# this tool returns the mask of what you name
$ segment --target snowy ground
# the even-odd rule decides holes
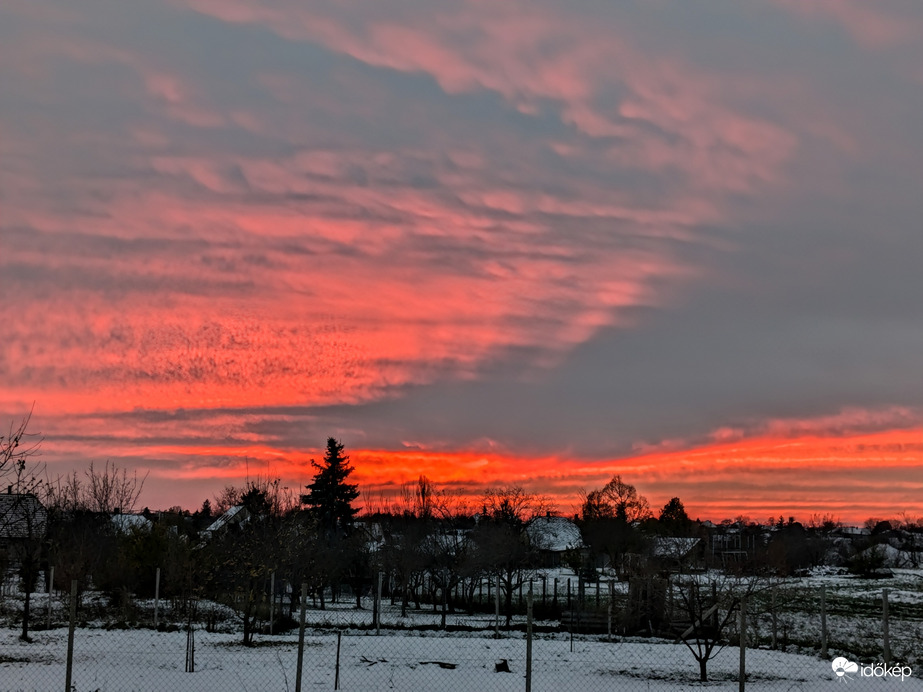
[[[861,580],[837,574],[822,574],[778,584],[779,622],[784,631],[786,651],[768,651],[769,618],[765,611],[750,613],[764,648],[747,650],[748,690],[784,691],[854,689],[923,689],[923,579],[920,571],[904,570],[890,580]],[[505,632],[494,640],[492,613],[448,615],[448,626],[477,628],[475,632],[438,632],[441,615],[430,608],[412,610],[402,619],[399,607],[384,603],[380,636],[371,629],[371,600],[360,610],[350,601],[308,611],[309,629],[305,647],[302,690],[335,688],[337,629],[341,632],[339,690],[524,690],[526,645],[523,632]],[[123,619],[100,594],[86,594],[82,605],[89,622],[81,623],[75,636],[74,692],[154,690],[250,690],[295,690],[297,634],[257,635],[253,648],[240,646],[239,622],[227,608],[204,602],[199,605],[200,620],[212,610],[219,632],[206,632],[200,623],[195,630],[195,673],[184,673],[187,638],[183,631],[157,632],[149,627],[154,607],[150,600],[133,603],[138,619],[126,629],[107,629]],[[609,690],[650,690],[737,689],[739,650],[729,646],[709,663],[709,683],[698,683],[698,665],[687,647],[669,640],[625,639],[606,643],[605,637],[577,636],[572,643],[568,633],[541,634],[533,642],[533,691],[590,692]],[[52,597],[51,629],[44,629],[49,601],[46,594],[33,595],[33,643],[20,642],[17,630],[22,594],[6,588],[0,599],[0,691],[63,689],[67,640],[65,599]],[[909,680],[867,678],[858,672],[839,680],[833,673],[830,660],[839,655],[861,662],[881,660],[881,590],[889,590],[891,647],[894,659],[919,669]],[[819,658],[820,624],[818,609],[820,587],[825,586],[828,609],[829,656]],[[173,622],[167,603],[161,603],[160,622]],[[506,659],[510,673],[495,672],[495,664]],[[617,584],[616,597],[624,595],[625,584]],[[588,601],[595,600],[595,590],[587,589]],[[565,584],[566,574],[560,574],[559,589]],[[551,627],[557,623],[546,622],[535,625]]]
[[[111,630],[79,629],[76,634],[73,678],[76,691],[179,690],[294,690],[298,640],[293,635],[261,638],[259,646],[243,648],[234,634],[195,632],[196,672],[184,673],[186,635],[182,632],[165,633],[148,630]],[[340,690],[524,690],[525,642],[521,635],[497,640],[482,636],[350,634],[341,637]],[[533,690],[565,691],[737,689],[738,649],[728,647],[709,664],[711,683],[698,683],[695,663],[686,647],[663,641],[634,641],[611,643],[579,639],[572,644],[565,635],[533,641]],[[33,644],[21,643],[12,630],[0,631],[0,689],[44,691],[64,687],[67,631],[59,629],[37,632]],[[749,689],[774,691],[839,689],[840,685],[827,660],[767,651],[747,651]],[[312,631],[306,638],[302,689],[334,689],[337,637],[335,633]],[[904,689],[923,689],[923,681],[912,679],[890,683]],[[884,684],[877,680],[855,679],[862,689],[876,689]],[[506,658],[511,673],[495,673],[495,664]]]

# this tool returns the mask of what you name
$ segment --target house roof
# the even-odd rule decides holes
[[[660,558],[672,558],[677,559],[682,558],[689,554],[701,540],[695,537],[655,537],[652,548],[652,556]]]
[[[205,529],[206,532],[212,533],[228,526],[245,522],[249,517],[249,513],[243,505],[238,505],[230,508],[223,514],[216,519],[212,524]]]
[[[119,532],[127,534],[133,529],[148,530],[152,527],[152,522],[146,517],[139,514],[116,514],[111,517],[112,523]]]
[[[572,549],[584,547],[580,529],[571,521],[563,517],[547,516],[534,518],[528,525],[526,530],[532,544],[540,549],[555,552],[561,552]]]
[[[31,494],[0,494],[0,539],[22,539],[44,534],[47,516],[46,510],[35,496]]]

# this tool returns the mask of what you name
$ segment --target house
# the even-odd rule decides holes
[[[36,496],[32,494],[21,494],[13,493],[11,487],[6,494],[0,494],[0,546],[7,546],[31,539],[44,537],[47,520],[47,512]]]
[[[585,547],[579,527],[572,521],[564,517],[548,515],[532,519],[526,527],[526,533],[531,544],[540,554],[540,564],[545,568],[561,567],[565,554],[574,551],[584,552]]]
[[[118,513],[111,516],[111,521],[116,532],[120,534],[127,535],[133,531],[150,531],[154,525],[148,518],[141,514],[124,514]]]
[[[234,525],[241,525],[247,522],[250,515],[248,510],[242,505],[237,505],[230,508],[220,516],[209,526],[203,530],[203,534],[208,537],[216,535],[221,531],[226,529]]]
[[[661,570],[680,571],[702,568],[704,564],[704,553],[702,540],[697,537],[660,536],[653,539],[650,549],[650,558]]]

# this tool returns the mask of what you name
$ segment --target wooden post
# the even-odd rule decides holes
[[[307,584],[302,582],[301,591],[300,616],[299,625],[299,633],[297,655],[297,662],[295,688],[295,692],[301,692],[302,688],[302,675],[304,646],[305,624],[306,605],[307,595]]]
[[[882,588],[882,624],[883,646],[883,654],[885,666],[891,663],[891,655],[889,631],[889,627],[888,588]]]
[[[609,579],[609,599],[607,611],[607,641],[612,642],[612,620],[614,596],[614,581]]]
[[[558,600],[557,596],[558,592],[558,579],[556,576],[553,581],[553,605],[556,609],[558,605]]]
[[[567,580],[567,598],[566,603],[568,611],[571,609],[571,580],[569,577]]]
[[[156,567],[155,584],[155,591],[154,614],[154,628],[156,629],[158,626],[159,594],[160,586],[160,579],[161,571],[160,567]]]
[[[530,579],[527,600],[526,646],[526,673],[525,692],[531,692],[532,672],[532,636],[533,614],[533,593],[532,582]]]
[[[543,575],[542,580],[542,602],[543,608],[546,604],[547,584],[547,575]]]
[[[78,584],[77,580],[72,580],[71,585],[70,611],[68,637],[66,661],[66,683],[65,688],[66,692],[72,692],[72,675],[74,636],[76,620],[76,611]]]
[[[826,586],[822,584],[820,593],[821,599],[821,658],[827,659],[828,655],[827,629],[826,620]]]
[[[596,586],[596,606],[598,610],[600,603],[600,579],[597,575]]]
[[[740,602],[739,646],[739,692],[745,692],[746,668],[747,623],[746,611],[747,609],[747,599],[744,595]]]

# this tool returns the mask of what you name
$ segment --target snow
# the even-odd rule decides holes
[[[297,639],[294,634],[262,638],[257,647],[241,647],[238,634],[195,631],[195,673],[184,673],[186,642],[185,632],[80,629],[76,632],[73,680],[77,690],[117,691],[122,690],[293,690],[297,657]],[[506,634],[499,640],[483,635],[425,635],[384,633],[380,636],[347,630],[341,641],[340,690],[524,690],[525,642],[522,633]],[[572,644],[563,634],[538,638],[533,643],[533,689],[590,692],[616,690],[650,690],[737,689],[738,649],[727,648],[709,663],[711,683],[698,683],[696,663],[684,645],[662,640],[631,640],[614,643],[580,637]],[[0,688],[7,690],[43,690],[60,688],[65,678],[66,629],[39,632],[31,645],[18,640],[11,629],[0,632]],[[762,650],[747,651],[747,663],[752,689],[772,691],[838,689],[828,660]],[[337,639],[336,632],[313,630],[306,634],[302,689],[332,689],[335,675]],[[907,679],[900,689],[923,689],[920,680]],[[511,673],[495,673],[495,664],[507,659]]]
[[[340,635],[340,690],[524,690],[526,644],[521,615],[514,618],[518,631],[501,631],[501,639],[494,638],[492,613],[453,613],[446,618],[449,627],[471,627],[476,631],[437,631],[441,616],[429,606],[400,618],[400,607],[384,600],[380,636],[371,627],[370,599],[363,600],[365,608],[355,609],[351,600],[329,605],[326,610],[308,608],[302,690],[332,689],[336,672],[337,631]],[[776,597],[784,607],[779,616],[780,639],[785,638],[785,651],[769,651],[770,615],[753,599],[750,636],[763,647],[747,649],[748,690],[777,692],[845,689],[832,673],[831,660],[838,655],[866,664],[881,658],[881,590],[887,587],[892,608],[891,643],[894,659],[922,669],[904,682],[852,679],[853,688],[874,690],[891,683],[903,690],[923,690],[923,664],[918,660],[923,640],[923,571],[897,569],[893,580],[860,579],[832,570],[819,570],[808,578],[778,581]],[[84,612],[98,614],[75,631],[74,683],[76,692],[119,692],[123,690],[293,690],[297,657],[297,633],[256,634],[254,647],[241,647],[239,623],[228,608],[204,601],[199,604],[199,618],[213,612],[219,632],[207,632],[198,624],[194,632],[196,673],[184,672],[187,637],[178,614],[172,618],[167,603],[161,602],[161,622],[180,623],[180,631],[164,632],[142,626],[152,620],[153,600],[136,601],[143,622],[128,629],[115,629],[103,596],[92,591],[84,596]],[[698,683],[698,665],[684,644],[662,639],[577,635],[554,631],[556,621],[537,622],[533,648],[533,691],[592,692],[607,690],[737,690],[739,649],[729,645],[709,662],[709,683]],[[64,686],[67,643],[66,608],[62,598],[54,597],[53,629],[33,629],[33,643],[18,640],[19,593],[0,598],[0,691],[57,690]],[[826,586],[830,651],[826,660],[818,655],[820,628],[818,609],[820,586]],[[33,628],[42,627],[49,601],[46,594],[33,594]],[[511,673],[495,673],[495,664],[507,659]]]
[[[149,531],[153,526],[152,522],[144,516],[139,514],[116,514],[110,518],[117,531],[126,534],[130,533],[132,529],[144,531]]]
[[[583,547],[583,542],[579,528],[569,519],[562,517],[549,516],[547,517],[537,517],[530,522],[526,530],[533,544],[541,549],[556,552],[560,552]]]

